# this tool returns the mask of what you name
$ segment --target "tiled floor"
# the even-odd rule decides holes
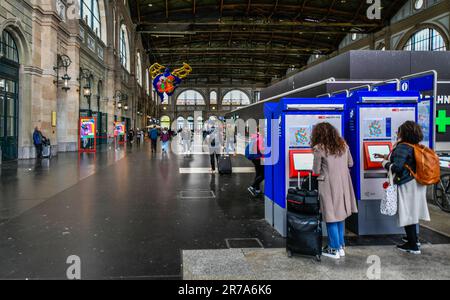
[[[423,247],[423,255],[417,256],[402,253],[396,250],[391,246],[357,246],[348,248],[346,258],[337,261],[324,257],[320,263],[311,258],[300,257],[288,258],[285,249],[237,249],[215,250],[201,250],[183,251],[183,278],[187,280],[317,280],[366,280],[371,279],[394,280],[450,280],[450,245],[428,245]]]

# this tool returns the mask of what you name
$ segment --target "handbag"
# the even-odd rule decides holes
[[[384,184],[388,186],[385,189],[385,193],[383,198],[381,202],[380,209],[381,214],[388,216],[394,216],[397,214],[398,210],[398,189],[397,185],[394,184],[394,176],[392,170],[392,165],[391,165],[388,172],[388,182]]]

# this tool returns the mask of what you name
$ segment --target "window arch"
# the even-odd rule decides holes
[[[247,94],[239,90],[233,90],[229,92],[223,97],[222,104],[225,105],[249,105],[250,103],[250,99]]]
[[[139,85],[142,86],[142,68],[140,52],[137,52],[136,55],[136,71],[135,69],[136,75],[136,80]]]
[[[130,62],[129,43],[128,32],[126,27],[125,24],[122,24],[120,29],[119,50],[120,63],[129,73],[130,71]]]
[[[411,36],[403,47],[403,51],[447,51],[446,43],[443,37],[439,32],[439,31],[433,28],[425,28],[418,31],[411,35]]]
[[[18,49],[15,41],[11,35],[5,30],[4,30],[2,34],[2,37],[0,45],[1,51],[6,59],[7,59],[14,62],[19,63],[19,58]]]
[[[162,116],[160,120],[160,124],[161,128],[166,128],[170,129],[171,127],[171,120],[169,116]]]
[[[217,105],[217,92],[215,91],[211,91],[210,94],[210,104],[215,105]]]
[[[177,97],[177,102],[176,100],[177,105],[197,105],[197,106],[201,105],[205,105],[205,100],[203,96],[197,91],[193,90],[188,90],[183,92]]]

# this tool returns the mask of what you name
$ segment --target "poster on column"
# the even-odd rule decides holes
[[[93,118],[87,117],[83,117],[81,118],[80,119],[80,138],[83,139],[91,139],[95,138],[95,119]]]
[[[114,125],[114,136],[117,137],[124,136],[125,134],[125,123],[123,122],[115,122]]]

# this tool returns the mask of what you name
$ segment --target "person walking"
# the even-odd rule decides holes
[[[134,133],[133,129],[130,129],[128,135],[128,141],[130,145],[132,145],[134,138]]]
[[[38,159],[40,159],[42,158],[43,146],[44,137],[39,129],[40,128],[36,126],[33,133],[33,142],[35,146],[36,150],[36,155]]]
[[[180,131],[182,145],[184,154],[189,154],[191,150],[191,147],[192,133],[189,127],[188,126],[184,126],[184,128]]]
[[[235,142],[236,142],[235,135],[235,126],[231,124],[227,124],[226,127],[226,153],[229,154],[230,154],[231,151],[234,155],[236,155]]]
[[[424,137],[422,129],[419,125],[412,121],[408,121],[398,128],[398,141],[389,157],[385,156],[377,155],[377,157],[383,158],[383,167],[387,170],[391,170],[395,175],[394,182],[397,186],[398,204],[398,222],[400,227],[404,227],[406,234],[406,238],[403,238],[404,244],[396,246],[400,251],[418,255],[422,253],[420,247],[417,231],[420,220],[427,221],[431,221],[427,201],[427,187],[419,183],[411,173],[411,171],[416,173],[417,167],[414,150],[414,146],[418,145],[422,142]]]
[[[136,140],[137,146],[140,146],[141,142],[141,132],[139,128],[138,128],[136,132]]]
[[[169,149],[169,144],[171,137],[170,130],[169,132],[168,128],[164,128],[161,134],[160,138],[162,145],[162,152],[163,154],[167,154]]]
[[[156,126],[153,126],[149,132],[149,137],[151,141],[151,145],[152,153],[156,153],[157,151],[157,144],[159,133],[159,132]]]
[[[214,125],[212,125],[206,136],[206,144],[207,142],[210,157],[210,161],[211,167],[210,172],[212,173],[216,173],[216,165],[218,165],[219,159],[220,157],[223,144],[223,136],[218,128]]]
[[[248,144],[245,150],[245,154],[246,158],[250,160],[253,164],[255,169],[255,178],[252,184],[248,189],[248,190],[252,196],[257,197],[261,194],[261,184],[265,178],[265,167],[262,162],[264,145],[264,141],[259,132],[251,136]]]
[[[323,219],[326,223],[328,235],[328,246],[324,248],[322,254],[327,257],[338,259],[345,256],[345,220],[353,214],[358,212],[356,200],[349,168],[353,167],[353,160],[348,146],[337,130],[328,122],[317,124],[313,129],[311,139],[311,144],[314,153],[313,170],[314,174],[319,174],[318,180],[320,205]]]

